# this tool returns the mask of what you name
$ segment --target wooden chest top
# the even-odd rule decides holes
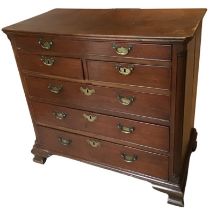
[[[192,37],[194,34],[206,11],[206,9],[163,9],[165,10],[157,9],[91,9],[87,10],[83,9],[55,9],[45,13],[10,26],[3,29],[3,31],[10,32],[19,32],[42,33],[53,34],[68,35],[86,37],[97,37],[123,38],[130,38],[141,39],[154,38],[177,39],[184,39]]]

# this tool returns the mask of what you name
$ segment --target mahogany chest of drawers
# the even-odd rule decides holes
[[[202,19],[206,11],[205,9],[167,9],[163,10],[121,9],[84,10],[79,9],[56,9],[2,29],[11,41],[32,119],[36,136],[35,144],[32,150],[35,162],[42,163],[51,155],[61,155],[120,172],[151,182],[154,188],[169,195],[168,203],[180,206],[184,205],[183,199],[189,160],[191,152],[196,149],[196,139],[197,133],[194,127],[194,118],[200,47]]]

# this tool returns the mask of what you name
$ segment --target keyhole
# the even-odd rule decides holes
[[[92,118],[92,116],[89,116],[90,121]]]
[[[44,47],[49,47],[49,46],[48,42],[45,42],[44,45]]]
[[[86,92],[89,93],[89,90],[87,88]]]

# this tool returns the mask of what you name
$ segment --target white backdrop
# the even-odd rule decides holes
[[[53,156],[48,159],[45,165],[40,165],[32,162],[32,155],[30,151],[34,142],[35,137],[26,102],[19,77],[12,50],[8,39],[2,32],[0,35],[0,122],[0,209],[5,210],[19,209],[24,210],[50,209],[51,210],[84,209],[99,210],[118,209],[122,210],[141,209],[155,209],[170,210],[179,208],[166,204],[167,195],[153,190],[150,184],[134,178],[65,158],[56,156]],[[210,98],[210,74],[209,63],[210,41],[209,43],[210,33],[209,29],[210,21],[210,16],[207,12],[203,22],[202,40],[200,66],[195,126],[199,132],[198,139],[198,147],[196,152],[192,154],[185,197],[185,209],[195,210],[203,208],[208,209],[210,205],[209,200],[210,177],[209,162],[210,134],[209,136]],[[180,8],[201,7],[210,8],[208,0],[199,1],[199,0],[128,0],[115,1],[111,0],[100,1],[88,0],[80,0],[74,1],[68,0],[20,0],[16,1],[12,0],[9,0],[0,2],[0,28],[55,8],[131,8]]]

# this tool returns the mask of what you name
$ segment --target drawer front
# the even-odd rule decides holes
[[[70,82],[58,80],[47,79],[32,77],[26,77],[26,81],[28,89],[30,95],[36,98],[40,98],[47,102],[51,102],[55,103],[59,105],[82,108],[86,110],[91,108],[102,111],[103,113],[107,110],[112,111],[119,114],[121,113],[125,113],[154,118],[169,120],[169,97],[167,96],[151,94],[147,94],[136,92],[129,91],[122,89],[112,88],[97,86],[82,84],[74,82]]]
[[[171,46],[169,45],[146,44],[139,43],[123,42],[122,42],[87,42],[86,47],[88,53],[91,54],[101,55],[112,56],[124,57],[152,59],[163,60],[171,60]]]
[[[50,126],[54,126],[67,128],[84,131],[112,138],[117,139],[124,141],[124,143],[129,142],[134,144],[134,147],[136,144],[161,150],[168,151],[169,149],[169,131],[168,127],[155,125],[147,123],[138,122],[133,120],[129,120],[121,118],[104,115],[90,112],[67,108],[58,106],[35,102],[32,102],[32,106],[34,113],[36,122],[39,123]]]
[[[21,52],[25,52],[39,54],[58,55],[60,54],[65,56],[66,55],[78,55],[78,56],[82,55],[82,54],[84,47],[84,42],[76,41],[72,41],[67,36],[59,38],[54,36],[37,35],[31,35],[29,36],[15,36],[15,45],[18,51]]]
[[[74,40],[67,37],[61,37],[59,38],[51,36],[42,35],[38,36],[15,36],[15,43],[18,50],[23,51],[35,53],[46,53],[46,52],[54,54],[71,55],[83,55],[92,54],[108,56],[129,57],[144,58],[162,60],[171,60],[171,46],[169,45],[154,44],[150,44],[127,42],[102,41],[77,40]]]
[[[48,75],[53,75],[71,78],[79,79],[83,79],[83,71],[81,61],[80,59],[67,58],[61,57],[51,56],[45,55],[41,55],[25,54],[21,53],[19,54],[19,58],[20,64],[22,69],[32,71],[43,74]]]
[[[165,89],[170,89],[170,69],[166,67],[152,66],[151,66],[129,63],[104,62],[102,61],[89,61],[91,60],[87,61],[89,79],[91,80],[100,81],[110,82],[114,83],[127,84],[141,86],[158,88]]]
[[[47,149],[53,153],[59,154],[64,156],[68,156],[76,158],[101,164],[105,164],[112,167],[128,171],[132,171],[167,180],[168,178],[168,157],[151,153],[128,147],[104,141],[96,139],[93,139],[83,136],[69,133],[42,127],[38,127],[38,143],[43,149]]]

